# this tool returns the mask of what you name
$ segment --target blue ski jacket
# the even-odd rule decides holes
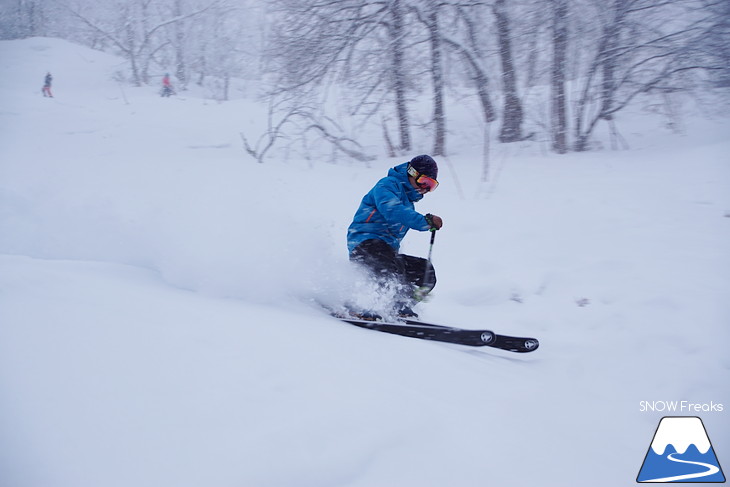
[[[374,187],[364,196],[351,224],[348,229],[347,238],[348,251],[351,253],[359,244],[370,239],[379,239],[384,241],[398,252],[400,244],[409,229],[426,231],[430,228],[425,216],[414,210],[414,202],[421,200],[423,196],[409,183],[407,172],[408,162],[390,169],[387,176],[376,183]]]

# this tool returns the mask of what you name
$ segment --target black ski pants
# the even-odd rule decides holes
[[[402,286],[397,299],[405,303],[412,302],[414,288],[420,288],[421,294],[426,294],[434,288],[436,283],[435,269],[427,259],[398,253],[389,245],[385,241],[377,239],[371,239],[363,242],[354,249],[349,256],[351,261],[362,265],[371,271],[378,281],[382,283],[394,280]]]

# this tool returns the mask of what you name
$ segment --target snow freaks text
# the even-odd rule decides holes
[[[639,412],[666,412],[687,414],[705,412],[723,412],[724,408],[723,403],[716,403],[712,401],[708,403],[697,403],[685,400],[677,401],[667,401],[663,400],[655,401],[646,401],[642,400],[639,404]]]

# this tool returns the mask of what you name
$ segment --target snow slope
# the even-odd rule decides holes
[[[0,42],[0,289],[0,484],[11,487],[222,486],[632,486],[662,412],[640,412],[640,401],[684,400],[725,405],[723,412],[683,413],[701,415],[721,464],[730,464],[728,333],[730,282],[730,182],[728,121],[688,116],[682,135],[665,130],[654,115],[642,113],[620,124],[632,150],[544,156],[536,143],[493,147],[491,181],[481,182],[481,152],[467,116],[454,130],[453,155],[441,163],[441,186],[417,207],[445,218],[432,253],[440,281],[431,301],[418,309],[428,320],[539,337],[542,348],[528,355],[453,347],[350,328],[321,314],[311,299],[339,301],[367,287],[345,256],[345,230],[362,194],[398,160],[379,159],[370,166],[275,158],[260,166],[242,152],[239,131],[261,127],[265,109],[244,98],[221,104],[191,94],[162,100],[153,88],[131,88],[113,81],[120,59],[52,38]],[[428,236],[411,231],[403,251],[425,256]],[[54,73],[54,99],[42,98],[39,87],[47,69]]]

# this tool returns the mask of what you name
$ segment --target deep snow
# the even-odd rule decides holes
[[[266,112],[249,97],[219,104],[195,93],[162,100],[153,88],[132,88],[112,80],[122,60],[55,39],[0,41],[0,272],[0,485],[12,487],[221,486],[631,486],[662,415],[701,415],[721,464],[730,466],[730,359],[726,350],[730,312],[730,182],[728,120],[700,117],[689,104],[681,133],[669,131],[655,114],[636,111],[620,123],[631,149],[547,156],[539,143],[492,147],[491,180],[482,183],[480,131],[468,115],[452,127],[452,157],[441,160],[441,186],[417,207],[445,218],[432,253],[440,281],[432,298],[418,310],[431,321],[539,337],[542,348],[528,355],[453,347],[350,328],[320,313],[310,300],[341,300],[368,286],[346,261],[345,231],[362,195],[399,160],[333,164],[276,153],[261,166],[243,152],[239,131],[262,131]],[[642,411],[641,400],[723,404],[723,411]],[[403,251],[425,256],[429,237],[411,231]],[[48,69],[55,75],[53,100],[41,97],[42,77]]]

